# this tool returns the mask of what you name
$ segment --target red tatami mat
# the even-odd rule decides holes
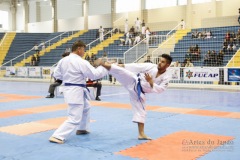
[[[118,152],[118,154],[131,157],[133,158],[137,158],[147,160],[192,160],[202,156],[222,145],[222,142],[226,142],[232,140],[234,137],[218,135],[201,133],[197,132],[181,131],[179,131],[154,140],[149,141],[145,143],[143,143],[137,146],[132,147],[122,151]]]

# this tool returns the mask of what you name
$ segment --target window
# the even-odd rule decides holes
[[[196,4],[201,3],[211,2],[211,0],[192,0],[192,4]]]
[[[116,13],[127,12],[140,10],[140,6],[141,0],[120,0],[116,0]],[[131,3],[129,2],[131,1]]]
[[[2,29],[9,30],[8,19],[8,12],[6,11],[1,11],[0,9],[0,18],[1,16],[0,21],[1,26],[2,24]]]
[[[162,8],[175,6],[180,5],[187,5],[187,0],[146,0],[146,9]]]

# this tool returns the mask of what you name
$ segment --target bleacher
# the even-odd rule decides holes
[[[239,26],[231,26],[229,27],[220,27],[208,28],[204,28],[192,29],[191,33],[189,33],[181,40],[175,45],[174,52],[171,52],[171,55],[174,59],[174,61],[178,61],[182,63],[184,62],[185,56],[188,51],[190,47],[197,44],[200,48],[201,52],[200,58],[198,59],[193,59],[191,60],[195,67],[196,66],[204,66],[204,56],[207,52],[209,50],[215,50],[217,54],[218,54],[220,50],[222,50],[224,39],[225,36],[227,31],[237,33]],[[198,39],[196,38],[192,39],[192,33],[196,31],[200,32],[207,31],[211,31],[213,36],[212,38],[208,39]],[[234,53],[225,52],[222,66],[225,66],[234,54]],[[239,48],[239,46],[236,47]]]
[[[2,33],[1,31],[0,36],[0,42],[4,36],[5,33]]]
[[[3,62],[3,64],[18,56],[27,51],[32,49],[33,48],[35,44],[39,44],[38,45],[43,41],[47,40],[53,36],[54,36],[55,33],[54,32],[52,36],[49,36],[52,34],[48,33],[17,33],[15,38],[12,43],[7,55],[6,56]],[[24,57],[22,56],[14,60],[13,61],[13,65],[18,62],[24,59]],[[35,53],[35,51],[32,51],[27,54],[26,53],[26,57]],[[6,66],[12,65],[11,64],[11,63],[6,64]]]
[[[97,30],[95,28],[94,30],[90,30],[82,35],[76,38],[74,38],[66,43],[65,43],[60,46],[56,47],[56,49],[53,49],[48,53],[43,56],[40,57],[40,61],[39,66],[51,66],[55,64],[61,59],[61,55],[65,52],[66,48],[71,47],[74,42],[78,40],[82,40],[85,44],[88,44],[96,39]],[[96,43],[91,44],[91,47],[95,46],[100,42],[98,41],[94,42]]]

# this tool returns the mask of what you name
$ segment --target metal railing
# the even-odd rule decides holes
[[[86,45],[86,48],[88,48],[88,54],[90,57],[90,50],[92,47],[92,46],[97,44],[98,42],[99,40],[100,42],[100,37],[98,38]],[[114,27],[113,29],[104,34],[103,37],[103,39],[106,39],[104,37],[105,37],[110,34],[111,39],[112,38],[113,32],[115,29]]]
[[[53,43],[51,42],[57,39],[58,41],[61,40],[62,40],[63,35],[67,34],[67,36],[73,35],[75,31],[66,31],[68,32],[64,32],[57,36],[43,43],[40,43],[38,46],[38,48],[42,46],[43,44],[45,45],[46,43],[48,47],[52,45]],[[9,62],[11,67],[13,65],[13,61],[21,57],[23,57],[24,63],[25,63],[26,56],[27,57],[32,54],[29,52],[34,51],[34,46],[33,48],[27,51],[12,59],[6,62],[0,66],[0,68],[5,65],[9,64]]]
[[[146,43],[146,38],[145,38],[138,43],[129,49],[125,52],[124,53],[124,63],[133,63],[137,61],[144,55],[147,53],[148,45]]]
[[[165,35],[167,39],[166,40],[166,41],[162,43],[161,41],[161,45],[152,52],[152,57],[157,57],[162,54],[162,50],[161,52],[162,48],[161,47],[165,45],[167,43],[172,40],[174,41],[173,43],[175,43],[175,38],[174,33],[173,32],[179,28],[179,25],[180,27],[182,23],[180,23],[176,26],[170,31]],[[174,48],[174,44],[172,47]]]

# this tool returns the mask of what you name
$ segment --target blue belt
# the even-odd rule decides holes
[[[137,92],[139,100],[140,100],[140,94],[143,93],[144,94],[145,93],[142,88],[141,84],[141,80],[139,76],[140,76],[139,72],[137,75],[138,77],[137,88]]]
[[[87,84],[78,84],[68,83],[63,84],[66,86],[77,86],[85,88],[90,92],[86,85]]]

